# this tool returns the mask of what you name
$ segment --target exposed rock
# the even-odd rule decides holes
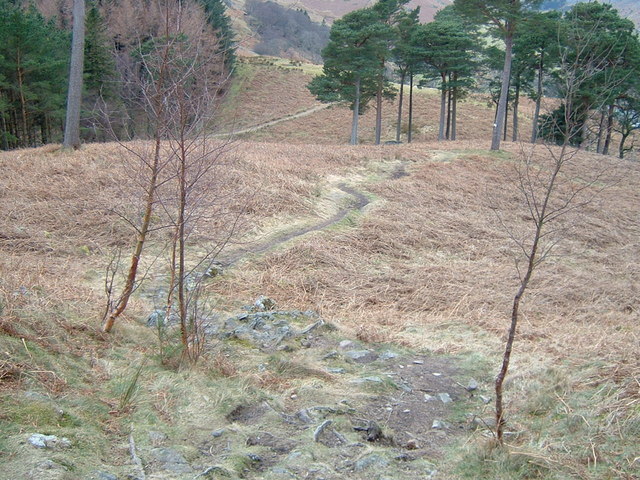
[[[474,379],[472,378],[469,382],[466,388],[467,391],[472,392],[478,389],[478,382]]]
[[[344,349],[352,347],[354,344],[355,343],[350,340],[342,340],[341,342],[340,340],[339,347],[342,349]]]
[[[151,313],[147,318],[146,323],[147,327],[152,327],[156,328],[160,326],[161,327],[168,327],[176,325],[179,323],[179,319],[177,315],[172,313],[167,321],[166,316],[166,309],[154,309]]]
[[[443,402],[441,403],[447,404],[453,402],[453,400],[449,394],[445,392],[441,393],[438,393],[438,398]]]
[[[343,374],[345,373],[345,369],[343,368],[328,368],[326,369],[328,373],[337,374]]]
[[[265,432],[257,435],[248,437],[245,443],[248,446],[265,446],[270,448],[274,451],[281,454],[289,453],[297,445],[293,441],[276,437],[270,433]]]
[[[370,350],[352,350],[345,352],[345,356],[357,363],[370,363],[378,359],[378,357],[376,353]]]
[[[398,356],[397,354],[391,351],[387,350],[379,355],[379,359],[382,360],[387,360],[395,358]]]
[[[480,395],[479,397],[483,403],[487,404],[491,402],[492,399],[491,398],[486,396]]]
[[[33,446],[39,448],[67,448],[71,447],[71,441],[64,437],[60,438],[54,435],[45,435],[36,433],[31,435],[28,439],[28,442]]]
[[[183,455],[173,448],[165,447],[158,448],[151,449],[151,455],[158,464],[160,469],[169,471],[175,473],[191,473],[193,470],[186,460]]]
[[[277,306],[276,302],[272,299],[268,297],[264,296],[260,296],[254,303],[253,308],[254,311],[262,312],[275,310]]]
[[[360,459],[355,463],[354,468],[355,471],[360,472],[373,468],[379,469],[388,466],[389,462],[386,458],[374,453],[375,454],[370,454]]]
[[[88,477],[87,476],[87,480],[118,480],[118,476],[109,472],[101,471],[97,471],[93,473]]]
[[[220,437],[226,433],[226,430],[224,429],[220,429],[213,431],[211,434],[211,436],[215,438],[219,438]]]
[[[365,377],[351,380],[350,384],[351,383],[357,384],[376,383],[382,383],[383,381],[380,377],[376,376],[368,376],[370,377]]]

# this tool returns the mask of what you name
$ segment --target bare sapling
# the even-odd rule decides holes
[[[234,230],[241,210],[232,208],[242,191],[231,167],[229,151],[231,146],[230,139],[212,139],[213,122],[229,76],[225,69],[225,52],[221,51],[216,38],[208,33],[205,19],[196,15],[187,15],[184,8],[172,15],[175,26],[161,42],[165,44],[147,46],[152,54],[157,48],[166,53],[167,66],[163,69],[164,81],[170,92],[163,100],[163,155],[166,161],[165,181],[157,196],[158,209],[171,231],[169,243],[168,286],[165,307],[165,319],[178,318],[183,359],[195,363],[203,351],[204,343],[202,324],[207,302],[203,294],[203,272],[228,241]],[[150,54],[147,63],[149,69],[159,71],[162,65],[152,67],[150,62],[159,56]]]
[[[495,402],[496,438],[499,444],[503,444],[506,423],[504,399],[504,384],[509,368],[521,313],[521,304],[537,268],[551,256],[560,241],[566,238],[572,215],[592,201],[614,176],[610,166],[579,165],[579,150],[577,138],[583,134],[581,126],[589,120],[588,115],[574,104],[581,87],[601,73],[604,65],[604,58],[592,58],[588,69],[584,67],[583,57],[589,53],[579,44],[573,54],[566,53],[562,60],[562,115],[546,115],[547,119],[555,133],[555,138],[561,138],[558,146],[538,145],[521,146],[521,151],[516,163],[514,185],[523,204],[528,222],[525,233],[519,234],[516,227],[506,224],[504,217],[495,210],[502,225],[519,252],[515,262],[520,281],[512,303],[510,323],[501,366],[495,381]],[[594,104],[593,108],[596,112],[600,106]],[[606,91],[607,85],[603,85],[602,91]]]
[[[137,88],[140,100],[150,118],[150,122],[153,134],[152,147],[150,152],[146,149],[141,152],[121,142],[127,152],[133,155],[139,163],[146,176],[147,180],[144,190],[143,211],[141,223],[135,227],[136,233],[136,241],[133,251],[125,282],[121,292],[104,316],[102,330],[107,333],[111,332],[116,321],[124,312],[135,289],[141,255],[151,226],[159,181],[164,164],[162,160],[162,143],[167,113],[165,105],[166,98],[171,95],[172,89],[167,80],[167,72],[171,61],[170,56],[171,42],[165,41],[159,52],[159,60],[156,71],[151,69],[151,65],[141,54],[141,64],[145,69],[144,73],[132,80]],[[166,9],[165,38],[169,39],[169,8]]]

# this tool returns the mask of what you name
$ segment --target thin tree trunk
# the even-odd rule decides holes
[[[500,150],[501,136],[505,119],[507,107],[508,95],[512,61],[513,38],[512,27],[508,21],[506,27],[507,33],[505,39],[505,57],[500,96],[498,104],[498,109],[492,137],[491,150]]]
[[[623,160],[625,152],[624,146],[627,139],[631,132],[630,130],[627,134],[627,132],[623,133],[620,141],[619,150],[619,158]]]
[[[507,140],[508,126],[508,115],[509,117],[508,102],[507,104],[507,108],[505,109],[504,116],[503,136],[503,138],[504,142],[505,141]]]
[[[399,100],[397,120],[396,133],[396,142],[400,142],[401,136],[401,131],[402,115],[403,107],[404,87],[404,83],[406,75],[406,70],[403,70],[401,74],[400,85]]]
[[[446,124],[446,129],[445,136],[448,141],[450,138],[451,121],[452,99],[452,91],[449,85],[447,91],[447,101]],[[452,84],[451,83],[451,72],[449,75],[449,80],[448,85]]]
[[[413,113],[413,92],[414,76],[412,71],[410,74],[409,104],[409,115],[408,124],[407,143],[411,143],[412,139],[412,135]]]
[[[496,402],[496,435],[498,442],[502,445],[505,422],[503,400],[503,384],[508,371],[519,318],[519,309],[522,297],[527,288],[538,262],[538,254],[544,226],[547,221],[547,212],[552,195],[554,191],[556,182],[566,154],[567,141],[565,140],[554,169],[549,181],[545,188],[544,197],[538,211],[537,208],[535,221],[536,227],[532,244],[527,256],[527,269],[513,301],[510,326],[501,368],[496,378],[495,384]]]
[[[64,148],[72,148],[76,149],[80,147],[80,115],[82,95],[83,77],[84,50],[85,18],[85,0],[74,0],[73,9],[73,24],[72,45],[66,117],[63,145]]]
[[[613,126],[613,122],[615,107],[614,103],[608,106],[607,121],[606,136],[602,154],[604,155],[608,155],[610,146]]]
[[[520,89],[520,82],[519,79],[515,86],[515,95],[513,103],[513,113],[512,126],[513,124],[512,141],[517,143],[518,139],[519,121],[518,117]]]
[[[381,75],[378,81],[378,88],[376,94],[376,114],[375,137],[375,145],[379,145],[381,142],[381,136],[382,114],[382,98],[383,80]]]
[[[602,151],[602,144],[604,128],[604,124],[606,116],[606,114],[604,110],[601,111],[601,112],[598,130],[598,136],[596,149],[596,153],[601,153]]]
[[[19,51],[17,54],[17,72],[18,89],[21,113],[21,121],[22,135],[18,135],[20,146],[28,146],[28,114],[26,104],[26,99],[24,93],[24,72],[21,63],[21,56]]]
[[[452,117],[451,140],[456,140],[457,130],[457,111],[458,91],[458,87],[454,87],[453,92],[453,100]]]
[[[358,123],[359,119],[360,99],[360,90],[361,80],[359,76],[357,76],[355,82],[355,98],[354,103],[352,123],[350,145],[358,145]]]
[[[538,71],[537,85],[536,100],[533,121],[531,143],[536,143],[538,136],[538,125],[542,99],[543,87],[543,62],[544,52],[543,52],[540,59]]]
[[[446,78],[445,74],[442,74],[441,96],[440,115],[439,126],[438,141],[444,140],[445,136],[445,123],[446,101]]]

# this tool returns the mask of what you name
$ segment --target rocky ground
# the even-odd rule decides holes
[[[195,430],[176,433],[174,428],[146,430],[132,423],[128,442],[118,447],[128,451],[128,460],[118,465],[103,465],[88,476],[78,477],[73,474],[74,442],[53,433],[26,432],[13,440],[19,443],[30,465],[28,477],[33,479],[82,478],[99,480],[132,479],[252,478],[259,479],[392,479],[438,478],[438,463],[445,448],[462,433],[486,427],[480,414],[486,407],[488,385],[480,385],[456,365],[455,359],[420,354],[388,345],[373,345],[345,338],[338,330],[313,312],[279,311],[271,299],[261,298],[240,313],[225,319],[214,318],[205,325],[209,341],[228,354],[244,351],[266,383],[284,383],[284,388],[271,388],[271,393],[257,398],[250,396],[229,406],[222,422],[198,425]],[[312,379],[296,389],[296,379]],[[148,326],[155,327],[153,318]]]

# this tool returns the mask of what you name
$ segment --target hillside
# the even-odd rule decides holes
[[[206,284],[206,349],[196,366],[181,364],[172,329],[166,338],[148,321],[163,304],[167,232],[157,230],[143,256],[147,279],[111,336],[98,331],[104,304],[105,273],[119,248],[126,259],[135,233],[124,219],[136,217],[141,191],[127,151],[145,147],[145,143],[85,145],[77,152],[63,152],[57,145],[0,153],[0,403],[0,478],[95,479],[129,478],[180,479],[204,478],[475,479],[635,478],[637,470],[639,383],[639,243],[640,164],[578,151],[559,183],[561,195],[583,194],[592,199],[563,220],[557,253],[539,267],[524,303],[507,390],[509,436],[505,450],[491,447],[492,384],[501,356],[512,301],[518,282],[516,237],[530,238],[530,214],[517,189],[516,167],[528,151],[532,162],[543,167],[555,150],[505,142],[503,152],[488,153],[487,102],[474,96],[460,105],[460,142],[432,142],[436,99],[428,89],[417,94],[416,141],[408,145],[344,147],[349,111],[336,105],[295,119],[293,115],[319,107],[303,87],[315,68],[282,61],[253,60],[242,64],[242,82],[230,98],[240,106],[226,110],[224,126],[249,127],[280,119],[285,121],[245,133],[225,148],[218,172],[219,189],[205,193],[218,201],[216,211],[242,213],[235,236],[218,257],[222,267]],[[208,215],[189,248],[196,254],[226,228],[222,217]],[[372,111],[364,118],[363,140],[370,141]],[[273,311],[255,299],[264,295],[278,303]],[[388,107],[386,121],[387,138],[392,131],[393,108]],[[274,84],[286,89],[295,101],[284,102]]]

